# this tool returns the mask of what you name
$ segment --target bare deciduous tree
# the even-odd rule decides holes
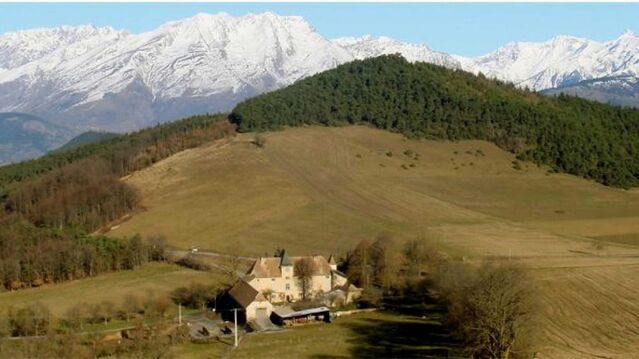
[[[359,286],[365,288],[370,286],[372,274],[371,251],[371,243],[366,240],[361,240],[352,252],[348,260],[348,272],[347,272],[349,280]]]
[[[311,258],[306,257],[299,260],[294,263],[294,275],[296,279],[301,292],[302,299],[306,300],[310,298],[310,294],[312,287],[313,263]]]
[[[130,293],[125,296],[125,298],[122,304],[122,309],[121,309],[124,314],[126,321],[129,322],[131,318],[142,311],[142,306],[140,298],[132,293]]]
[[[371,247],[371,259],[373,279],[373,283],[380,288],[386,291],[388,291],[395,280],[398,272],[398,262],[395,257],[394,244],[392,237],[384,235],[378,237]]]
[[[457,330],[460,337],[465,341],[468,354],[476,358],[497,358],[504,359],[527,356],[530,343],[534,337],[534,314],[536,305],[532,291],[531,283],[524,270],[514,267],[485,264],[478,269],[465,265],[453,265],[440,274],[446,279],[439,279],[449,305],[449,319]]]
[[[228,253],[224,260],[225,274],[227,278],[227,283],[224,283],[229,286],[233,285],[240,277],[242,273],[242,260],[241,255],[243,250],[241,243],[236,243]]]

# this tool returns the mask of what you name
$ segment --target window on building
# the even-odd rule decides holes
[[[290,284],[288,283],[285,284],[285,289],[288,290],[290,290]]]
[[[270,279],[272,280],[273,283],[275,280],[275,278]]]

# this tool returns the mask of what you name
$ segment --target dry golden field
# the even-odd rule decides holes
[[[277,247],[285,247],[293,253],[342,253],[363,238],[373,238],[382,233],[390,234],[399,240],[420,237],[430,238],[451,254],[473,260],[482,258],[519,262],[528,267],[535,278],[543,310],[539,358],[633,358],[639,353],[639,192],[610,188],[568,175],[548,173],[547,169],[524,163],[520,171],[513,168],[513,156],[488,143],[479,141],[445,142],[406,139],[399,135],[363,127],[324,128],[309,127],[266,133],[266,147],[259,148],[251,143],[254,134],[242,134],[230,141],[182,152],[125,179],[141,191],[145,208],[112,230],[113,234],[163,234],[175,246],[186,248],[193,246],[221,251],[257,255],[271,252]]]
[[[135,270],[107,273],[94,277],[10,292],[0,293],[0,307],[5,308],[0,312],[0,316],[6,314],[6,308],[11,306],[18,308],[30,303],[37,302],[43,304],[57,317],[64,317],[70,308],[79,304],[98,304],[104,301],[109,301],[119,306],[128,295],[133,295],[142,300],[148,295],[165,295],[175,288],[193,283],[211,284],[219,281],[219,276],[215,276],[210,273],[195,271],[178,266],[164,263],[149,263]]]

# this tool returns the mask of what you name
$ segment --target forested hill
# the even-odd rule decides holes
[[[639,110],[613,107],[603,104],[567,96],[547,97],[528,91],[516,89],[513,85],[464,72],[424,63],[411,64],[396,54],[346,64],[300,81],[286,88],[259,96],[241,103],[232,112],[230,118],[242,131],[275,129],[284,126],[297,126],[307,124],[335,125],[361,123],[368,123],[380,128],[400,132],[408,136],[447,140],[478,139],[492,141],[502,148],[517,154],[520,159],[548,165],[556,170],[589,178],[607,185],[626,188],[639,185]]]
[[[98,142],[81,145],[70,150],[52,153],[38,159],[0,167],[0,285],[8,289],[17,289],[90,276],[107,271],[134,268],[148,260],[163,258],[152,248],[161,248],[157,239],[147,239],[145,243],[140,237],[118,238],[89,235],[95,230],[137,209],[139,198],[136,190],[119,179],[180,151],[234,135],[236,128],[226,120],[226,115],[201,115]]]

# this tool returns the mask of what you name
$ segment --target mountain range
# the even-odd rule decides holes
[[[41,118],[29,114],[21,113],[0,113],[0,164],[4,163],[17,162],[25,159],[38,157],[52,149],[62,145],[72,137],[71,132],[67,129],[48,122]]]
[[[562,35],[542,43],[520,42],[511,43],[488,54],[473,58],[458,56],[432,50],[427,45],[406,43],[385,37],[357,37],[326,39],[301,17],[279,15],[270,12],[236,17],[226,14],[199,14],[189,18],[166,23],[151,31],[135,34],[109,27],[69,26],[12,32],[0,35],[0,112],[29,113],[76,134],[90,130],[124,132],[198,113],[227,111],[243,99],[292,84],[298,80],[353,60],[400,52],[410,62],[421,61],[482,74],[550,94],[564,92],[622,105],[637,106],[637,80],[639,76],[639,37],[629,31],[606,43]]]

